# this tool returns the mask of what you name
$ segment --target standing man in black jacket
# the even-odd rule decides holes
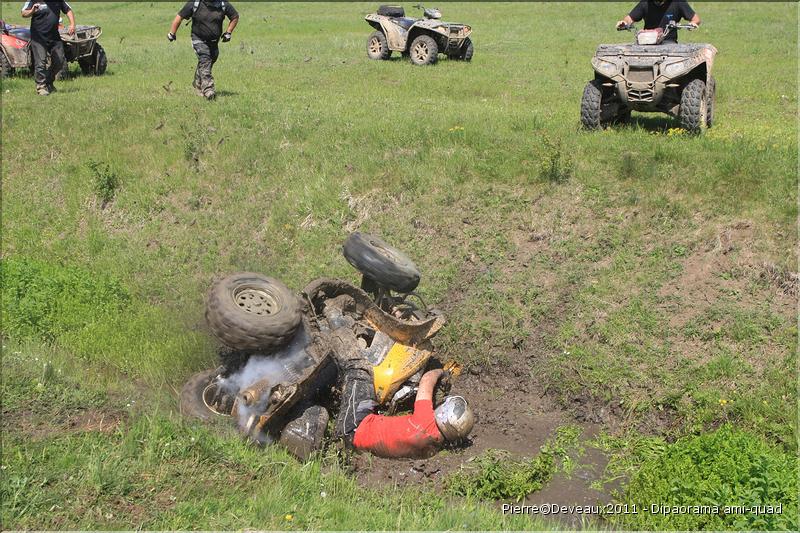
[[[222,0],[196,0],[187,2],[178,13],[173,21],[167,37],[170,42],[174,42],[181,22],[188,19],[192,20],[191,38],[193,47],[198,57],[198,63],[193,83],[193,87],[199,95],[211,100],[216,97],[214,80],[212,74],[212,68],[218,57],[219,53],[218,44],[220,39],[224,42],[228,42],[238,22],[239,16],[237,11],[229,2]],[[223,19],[227,16],[230,21],[224,34],[222,28]]]
[[[686,0],[640,0],[630,13],[616,24],[617,30],[644,19],[644,29],[665,29],[670,22],[679,23],[683,18],[696,28],[702,21]],[[677,42],[677,30],[672,32],[666,37],[666,41]]]
[[[47,1],[39,2],[27,1],[23,6],[21,13],[23,18],[31,18],[31,41],[30,45],[32,54],[34,76],[37,94],[45,96],[56,90],[53,84],[55,77],[62,69],[65,61],[64,47],[58,29],[60,18],[62,12],[68,16],[70,23],[68,31],[71,36],[75,33],[75,22],[74,15],[70,6],[66,1]],[[48,70],[47,66],[48,55],[50,59],[50,66]]]

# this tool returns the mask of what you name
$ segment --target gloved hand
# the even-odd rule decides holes
[[[173,42],[176,40],[176,35],[173,33],[169,32],[167,35],[167,37],[168,41]]]
[[[221,40],[223,41],[221,42],[228,42],[230,41],[232,36],[231,32],[225,32],[222,36]]]

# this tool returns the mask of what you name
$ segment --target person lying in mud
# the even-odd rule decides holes
[[[369,452],[379,457],[398,458],[425,458],[433,456],[447,443],[455,443],[467,437],[475,422],[475,416],[465,400],[459,396],[447,396],[439,407],[433,408],[433,397],[436,384],[447,373],[440,369],[432,370],[425,373],[421,379],[415,401],[413,415],[386,416],[373,413],[377,407],[371,365],[361,357],[339,357],[337,362],[342,376],[342,401],[336,421],[335,434],[352,450]]]
[[[700,18],[686,1],[680,0],[640,0],[632,11],[616,24],[618,30],[644,19],[644,29],[665,29],[670,22],[679,23],[683,18],[696,27],[701,23]],[[667,41],[677,42],[677,31],[673,31],[666,37]]]

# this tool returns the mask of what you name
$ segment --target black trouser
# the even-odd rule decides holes
[[[52,85],[56,75],[60,72],[63,67],[65,60],[65,53],[63,43],[60,39],[43,42],[31,40],[30,44],[32,53],[34,77],[37,88],[42,88]],[[48,55],[50,59],[50,63],[49,70],[47,67]]]
[[[340,408],[335,421],[335,434],[337,438],[342,438],[347,446],[352,445],[353,437],[358,426],[368,415],[373,413],[377,405],[372,372],[359,368],[346,368],[341,370],[343,375],[341,379],[341,401]]]
[[[207,41],[199,40],[192,38],[192,45],[198,57],[198,63],[195,74],[193,86],[202,91],[204,95],[215,92],[214,80],[212,74],[212,68],[219,55],[218,41]]]
[[[361,355],[354,332],[350,328],[344,327],[331,332],[328,340],[339,370],[339,381],[341,393],[341,401],[335,423],[334,431],[337,438],[343,439],[346,445],[351,446],[356,429],[366,416],[372,413],[377,406],[374,385],[372,365]]]

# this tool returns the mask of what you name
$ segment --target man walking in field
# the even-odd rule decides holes
[[[644,29],[665,29],[670,22],[679,23],[683,18],[696,27],[701,23],[700,18],[686,1],[682,0],[641,0],[630,13],[617,23],[616,27],[620,29],[644,19]],[[667,41],[677,42],[677,31],[673,31],[666,37]]]
[[[219,41],[228,42],[238,22],[239,16],[237,11],[229,2],[222,0],[194,0],[186,3],[173,20],[170,31],[167,37],[170,42],[174,42],[179,26],[183,20],[192,19],[191,39],[193,47],[198,57],[198,63],[195,73],[193,84],[197,94],[211,100],[216,97],[215,85],[212,73],[212,68],[218,57],[219,53],[218,45]],[[229,22],[225,33],[222,32],[223,19],[227,16]]]
[[[71,36],[75,33],[75,21],[73,12],[69,4],[65,1],[54,1],[38,2],[28,1],[23,6],[21,13],[23,18],[31,18],[30,30],[31,34],[31,40],[30,45],[32,54],[34,77],[37,93],[44,96],[48,95],[56,90],[53,84],[56,76],[64,66],[65,60],[65,54],[58,27],[61,13],[67,14],[70,22],[68,31]],[[49,70],[47,64],[49,56],[50,63]]]

